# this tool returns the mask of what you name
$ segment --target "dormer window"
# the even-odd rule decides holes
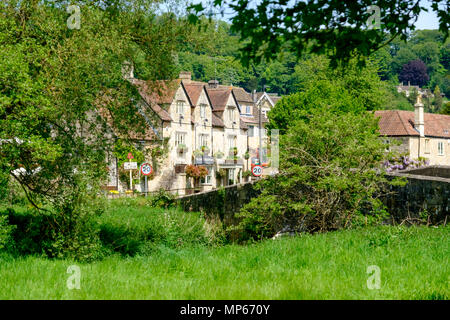
[[[247,105],[245,111],[246,114],[252,114],[251,106]]]
[[[177,101],[176,104],[176,113],[180,115],[184,114],[184,101]]]

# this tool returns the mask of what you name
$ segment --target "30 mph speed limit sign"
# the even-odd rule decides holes
[[[262,166],[258,165],[254,165],[256,166],[253,166],[252,171],[253,176],[258,177],[262,175],[262,170],[263,172]]]
[[[153,171],[153,170],[150,164],[148,163],[143,163],[140,168],[141,172],[144,176],[150,175]]]

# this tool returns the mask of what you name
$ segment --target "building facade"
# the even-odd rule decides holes
[[[267,167],[267,146],[268,140],[263,126],[268,122],[266,117],[260,113],[255,96],[238,87],[221,85],[215,80],[205,83],[191,80],[190,72],[181,72],[179,79],[167,81],[144,81],[134,78],[131,74],[127,79],[137,88],[142,99],[138,104],[138,108],[145,118],[149,128],[144,138],[138,138],[149,150],[156,144],[165,142],[167,146],[167,153],[156,167],[154,173],[148,181],[147,190],[151,192],[162,188],[173,193],[183,194],[212,189],[249,180],[248,173],[254,163],[258,163],[260,152]],[[186,176],[186,167],[191,165],[207,167],[208,175],[201,179],[194,179]],[[118,162],[114,159],[110,159],[110,181],[119,181],[113,176],[118,170],[113,167]],[[128,187],[127,183],[119,182],[115,184],[118,191],[125,191]],[[142,180],[136,188],[140,191],[146,190]],[[154,164],[155,160],[150,157],[145,160]],[[114,185],[110,185],[108,189],[114,189]]]
[[[386,142],[390,142],[397,141],[397,145],[391,147],[395,150],[408,155],[411,159],[426,158],[430,165],[450,165],[450,116],[440,114],[424,113],[423,106],[419,98],[415,106],[415,111],[390,110],[376,111],[375,116],[379,117],[380,134]]]

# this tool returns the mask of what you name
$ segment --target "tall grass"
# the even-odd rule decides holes
[[[450,299],[449,285],[450,227],[429,228],[425,227],[401,227],[383,226],[374,228],[341,231],[274,240],[269,240],[248,246],[227,245],[219,247],[203,246],[189,246],[178,248],[161,245],[155,246],[151,255],[139,255],[130,258],[117,254],[93,263],[80,263],[68,260],[52,260],[36,257],[13,258],[7,255],[0,256],[0,299]],[[81,290],[69,290],[65,284],[70,275],[65,271],[72,263],[81,267]],[[367,288],[367,268],[371,265],[377,265],[381,271],[381,288],[373,291]],[[122,225],[148,223],[137,219],[133,222],[117,216],[113,211],[105,220],[121,219]]]

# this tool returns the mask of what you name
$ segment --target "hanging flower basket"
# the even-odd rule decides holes
[[[183,153],[187,152],[187,148],[186,145],[182,144],[180,144],[177,146],[177,150],[179,153]]]

